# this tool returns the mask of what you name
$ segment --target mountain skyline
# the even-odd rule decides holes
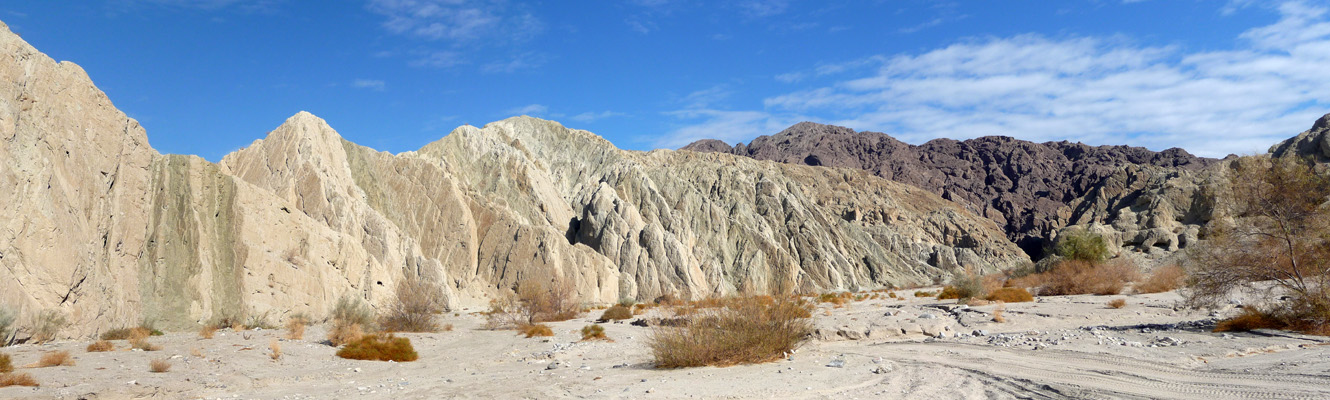
[[[464,124],[479,125],[522,114],[565,122],[570,127],[593,131],[625,149],[677,148],[699,139],[720,139],[730,144],[776,133],[802,120],[886,133],[912,145],[941,137],[957,140],[999,134],[1036,142],[1067,140],[1095,145],[1124,144],[1160,150],[1175,146],[1208,158],[1260,152],[1330,109],[1330,96],[1316,91],[1330,84],[1330,23],[1322,1],[1250,2],[1081,1],[1054,6],[983,2],[860,2],[736,1],[702,3],[674,0],[647,0],[571,6],[533,2],[378,0],[309,6],[279,0],[109,0],[76,4],[0,2],[0,20],[57,59],[73,61],[88,70],[117,106],[143,123],[154,146],[165,153],[196,154],[213,161],[260,138],[289,115],[305,109],[325,118],[353,141],[391,152],[415,150]]]

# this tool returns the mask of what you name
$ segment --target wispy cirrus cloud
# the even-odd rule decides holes
[[[760,111],[735,111],[714,114],[682,113],[677,117],[698,120],[695,124],[671,132],[677,137],[737,137],[733,132],[774,133],[780,129],[756,129],[798,115],[814,115],[821,121],[866,130],[884,131],[914,144],[938,137],[968,138],[986,135],[1007,135],[1029,140],[1078,140],[1096,144],[1123,143],[1159,149],[1178,146],[1207,157],[1259,151],[1306,128],[1330,106],[1330,36],[1327,8],[1293,0],[1276,6],[1281,19],[1270,25],[1250,29],[1234,39],[1230,50],[1189,52],[1177,46],[1145,46],[1123,37],[1084,37],[1054,38],[1034,34],[972,40],[914,54],[902,54],[864,59],[869,66],[794,73],[786,78],[815,76],[835,77],[831,83],[765,98]]]
[[[356,79],[352,81],[351,86],[355,88],[366,89],[377,91],[382,91],[386,90],[386,82],[382,80],[368,79]]]
[[[382,26],[390,32],[426,39],[462,43],[480,40],[521,40],[536,35],[544,29],[544,24],[532,14],[510,6],[507,2],[495,0],[370,0],[368,10],[388,17]]]
[[[512,108],[505,111],[504,113],[508,115],[517,115],[540,116],[547,114],[549,110],[547,106],[540,104],[530,104],[524,106]]]
[[[627,114],[619,112],[607,111],[600,112],[585,112],[571,116],[569,119],[580,122],[594,122],[594,121],[608,118],[626,116]]]

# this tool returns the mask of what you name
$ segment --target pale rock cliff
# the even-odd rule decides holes
[[[524,116],[479,127],[464,126],[415,152],[388,154],[347,142],[323,120],[301,111],[262,139],[214,164],[194,156],[160,155],[149,146],[143,128],[115,108],[76,64],[54,62],[0,25],[0,304],[20,310],[23,325],[40,310],[58,309],[74,322],[65,335],[85,335],[150,319],[166,329],[188,329],[210,320],[266,313],[278,319],[292,311],[322,316],[339,297],[349,294],[379,306],[390,300],[397,281],[413,277],[432,282],[452,307],[479,307],[526,279],[569,279],[582,302],[609,303],[626,296],[646,300],[668,293],[688,297],[791,290],[810,292],[930,282],[968,271],[989,272],[1030,262],[994,223],[926,191],[854,170],[787,165],[726,155],[668,151],[644,153],[620,150],[595,134]]]

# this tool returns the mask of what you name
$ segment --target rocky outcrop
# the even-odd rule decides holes
[[[726,153],[785,163],[862,169],[888,179],[917,186],[964,205],[971,211],[1001,224],[1008,238],[1036,258],[1041,256],[1049,238],[1068,225],[1094,223],[1118,223],[1135,233],[1137,228],[1183,230],[1202,222],[1203,210],[1193,208],[1196,204],[1187,198],[1196,185],[1188,179],[1218,160],[1196,157],[1178,148],[1157,152],[1126,146],[1094,146],[1065,142],[1036,143],[1005,137],[985,137],[963,141],[936,139],[915,147],[878,132],[856,132],[848,128],[804,122],[772,136],[760,136],[748,144],[740,143],[732,147],[711,139],[687,145],[683,150]],[[1168,214],[1154,214],[1167,208]]]
[[[1271,147],[1268,152],[1275,157],[1298,157],[1307,158],[1318,163],[1325,163],[1330,162],[1330,114],[1326,114],[1316,121],[1312,128],[1293,137],[1285,140]]]
[[[0,29],[0,305],[17,308],[25,319],[49,308],[64,312],[75,324],[65,334],[84,335],[149,319],[168,329],[185,329],[213,319],[265,313],[279,318],[289,311],[321,316],[340,296],[351,295],[382,306],[402,279],[423,279],[443,294],[450,308],[479,307],[527,279],[568,279],[583,302],[608,303],[627,296],[647,300],[666,293],[692,298],[741,292],[820,291],[925,283],[967,271],[988,272],[1030,262],[992,222],[930,192],[851,169],[818,168],[761,161],[730,155],[672,151],[635,152],[619,150],[599,136],[535,118],[517,117],[480,127],[464,126],[417,151],[390,155],[346,141],[321,118],[299,112],[265,137],[215,163],[191,156],[160,155],[149,146],[143,129],[113,106],[77,65],[51,60],[5,29]]]

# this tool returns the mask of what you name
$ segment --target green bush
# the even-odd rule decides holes
[[[619,304],[611,307],[604,312],[600,318],[601,321],[622,320],[633,318],[633,313],[630,307]]]
[[[1084,230],[1076,229],[1064,232],[1058,240],[1053,252],[1065,259],[1095,263],[1108,259],[1109,254],[1107,245],[1102,237]]]

